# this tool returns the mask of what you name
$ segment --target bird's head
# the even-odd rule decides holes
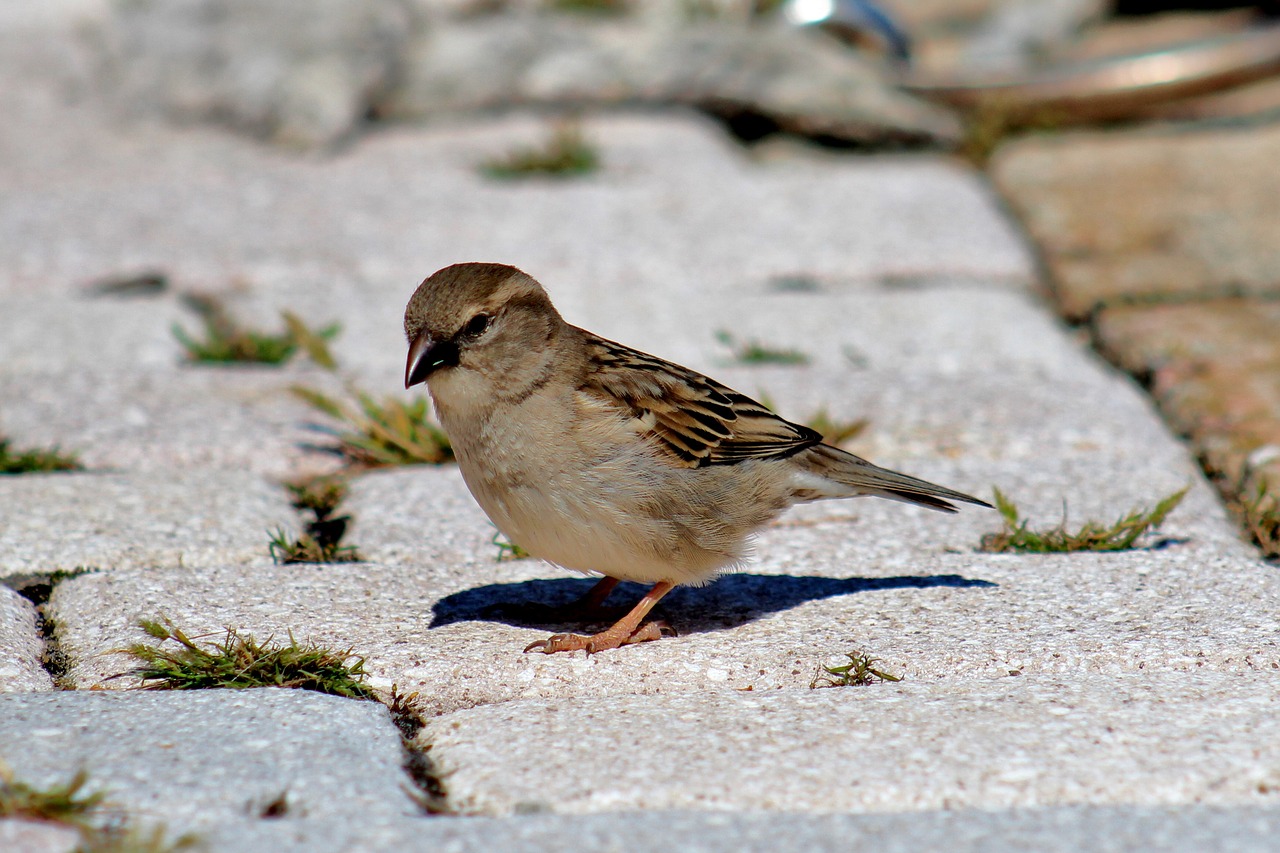
[[[405,388],[431,380],[433,394],[442,384],[492,395],[498,388],[517,392],[546,367],[544,355],[564,324],[539,282],[513,266],[488,263],[462,263],[443,268],[422,281],[406,306],[404,324],[409,347],[405,376]]]

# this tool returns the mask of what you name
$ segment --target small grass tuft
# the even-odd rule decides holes
[[[138,643],[126,650],[142,664],[128,674],[138,677],[141,689],[158,690],[276,687],[303,689],[350,698],[376,700],[375,692],[365,684],[364,660],[351,651],[334,652],[312,644],[299,645],[290,632],[288,645],[273,644],[272,637],[261,643],[228,627],[222,642],[200,645],[166,619],[162,621],[144,620],[138,624],[151,637],[178,645],[173,649]]]
[[[764,345],[755,340],[739,341],[728,330],[720,330],[715,333],[716,341],[730,349],[733,359],[740,364],[770,364],[796,366],[808,365],[811,357],[797,350],[772,348]]]
[[[824,442],[833,446],[838,446],[862,434],[869,425],[869,420],[862,418],[850,420],[834,420],[824,406],[802,422],[807,426],[822,434]],[[763,392],[757,395],[760,403],[772,412],[777,413],[777,409],[771,397]]]
[[[855,438],[862,434],[869,425],[869,421],[864,418],[849,420],[836,420],[831,418],[824,406],[804,422],[806,425],[822,434],[825,443],[834,446],[838,446]]]
[[[111,820],[104,826],[97,826],[89,821],[106,797],[105,792],[84,793],[88,778],[87,772],[81,769],[68,782],[41,789],[16,780],[12,770],[0,760],[0,820],[11,818],[43,822],[65,826],[78,832],[80,838],[72,853],[177,853],[191,848],[196,842],[195,836],[187,835],[170,842],[162,825],[148,830]]]
[[[287,311],[280,313],[286,328],[282,333],[274,334],[243,328],[232,319],[220,301],[214,297],[188,294],[184,298],[184,303],[199,315],[204,325],[203,340],[194,339],[179,323],[172,326],[172,332],[185,351],[188,362],[219,364],[236,363],[256,363],[278,365],[287,362],[300,348],[322,367],[332,370],[337,366],[326,344],[340,332],[340,326],[334,323],[318,331],[311,330],[297,315]]]
[[[496,531],[491,540],[492,544],[499,550],[494,561],[501,562],[511,560],[525,559],[531,556],[527,551],[518,544],[510,541],[500,531]]]
[[[296,539],[291,539],[284,530],[278,528],[272,533],[269,550],[273,560],[280,564],[356,562],[361,560],[355,546],[341,544],[351,519],[349,515],[334,515],[349,491],[345,480],[337,476],[322,476],[284,484],[293,497],[292,504],[298,510],[310,513],[312,517],[305,525],[305,532]]]
[[[339,444],[332,449],[353,464],[369,467],[448,463],[454,458],[448,438],[440,427],[427,419],[428,405],[426,398],[422,397],[407,401],[392,396],[380,403],[367,393],[351,390],[358,404],[353,406],[310,388],[295,385],[291,390],[293,394],[319,411],[349,427],[345,430],[323,430],[336,436]]]
[[[296,509],[311,512],[318,521],[331,518],[338,506],[347,497],[349,486],[345,479],[339,476],[328,475],[308,478],[285,483],[285,488],[293,497],[292,504]]]
[[[998,489],[994,489],[994,502],[1004,521],[1005,530],[983,535],[978,549],[985,552],[1054,553],[1085,551],[1104,552],[1128,550],[1134,548],[1137,541],[1144,533],[1159,526],[1173,509],[1177,507],[1187,492],[1185,488],[1160,500],[1154,508],[1146,511],[1134,510],[1111,525],[1104,525],[1094,521],[1086,522],[1077,532],[1067,532],[1065,517],[1057,527],[1044,531],[1029,530],[1029,520],[1021,519],[1016,505]]]
[[[199,838],[191,833],[170,841],[163,825],[145,829],[135,826],[109,827],[86,834],[72,853],[177,853],[200,848]]]
[[[858,653],[846,653],[849,663],[837,666],[820,665],[816,676],[810,685],[811,689],[827,687],[864,686],[880,681],[898,682],[902,679],[875,667],[880,661],[867,655]]]
[[[506,180],[532,176],[570,177],[588,174],[599,169],[600,157],[596,148],[583,135],[580,124],[575,121],[565,121],[555,126],[550,137],[542,146],[517,149],[506,156],[485,161],[478,166],[482,174],[490,178]]]
[[[340,540],[345,533],[349,517],[344,516],[321,522],[309,522],[306,531],[295,538],[281,527],[270,532],[269,551],[271,557],[278,564],[325,564],[349,562],[360,562],[361,558],[355,546],[341,545]]]
[[[105,795],[101,792],[87,793],[83,790],[88,780],[87,772],[81,770],[65,783],[41,789],[17,780],[12,771],[6,764],[0,761],[0,818],[17,818],[66,824],[77,827],[84,827],[88,813],[101,803]]]
[[[559,12],[577,14],[604,15],[616,16],[625,14],[629,9],[629,3],[625,0],[545,0],[547,8],[555,12]]]
[[[1238,498],[1232,502],[1235,509],[1242,518],[1247,531],[1266,559],[1280,559],[1280,499],[1271,491],[1268,483],[1264,479],[1255,484],[1252,496]]]
[[[0,474],[17,474],[84,470],[75,454],[63,453],[59,448],[15,450],[11,446],[11,440],[0,435]]]

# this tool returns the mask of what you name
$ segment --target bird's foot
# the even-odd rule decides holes
[[[589,654],[616,648],[625,645],[657,640],[664,636],[676,636],[678,632],[663,620],[655,620],[644,624],[630,633],[613,628],[591,636],[562,633],[532,643],[524,649],[525,653],[539,651],[545,654],[553,654],[557,652],[584,650]]]

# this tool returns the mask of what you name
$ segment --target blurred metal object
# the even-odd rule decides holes
[[[1018,76],[984,76],[967,79],[905,74],[900,81],[906,90],[920,96],[967,110],[996,108],[1011,121],[1047,118],[1065,122],[1119,118],[1146,106],[1207,94],[1280,74],[1280,22],[1266,22],[1236,33],[1137,54],[1056,66]]]
[[[880,43],[888,53],[904,63],[910,61],[911,45],[909,37],[887,12],[867,0],[786,0],[781,11],[785,20],[794,26],[817,26],[847,43],[856,44],[870,38]]]

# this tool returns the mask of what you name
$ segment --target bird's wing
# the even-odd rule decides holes
[[[734,463],[746,460],[784,458],[823,441],[821,435],[813,429],[780,418],[758,402],[694,371],[587,333],[590,368],[581,390],[612,405],[637,420],[641,432],[651,434],[673,463],[689,468]]]

